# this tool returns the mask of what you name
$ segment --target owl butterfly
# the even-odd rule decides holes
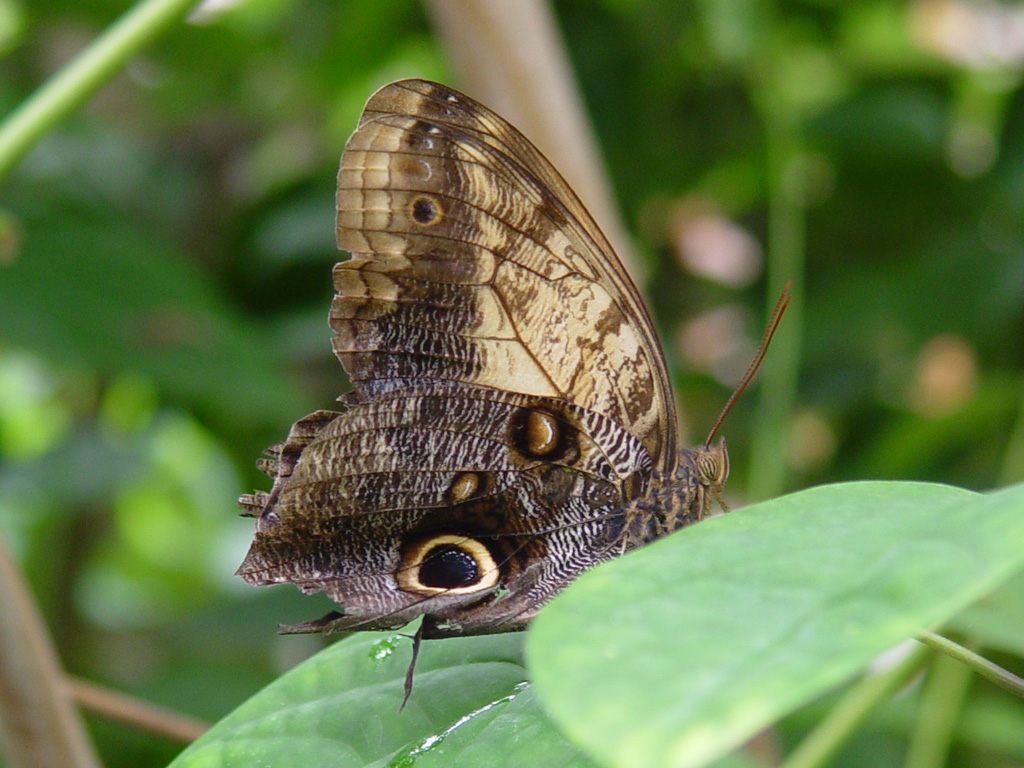
[[[724,442],[680,451],[669,372],[645,304],[610,245],[568,184],[534,146],[503,118],[459,92],[432,82],[408,80],[387,85],[371,97],[342,157],[337,194],[337,241],[353,257],[334,268],[336,294],[330,313],[334,351],[353,382],[342,412],[318,411],[296,422],[285,441],[269,449],[259,467],[274,479],[272,490],[241,497],[240,506],[257,520],[254,541],[237,573],[253,586],[290,582],[306,593],[324,591],[342,610],[290,631],[395,629],[422,615],[414,650],[421,639],[522,630],[545,603],[585,570],[700,519],[723,488],[729,468]],[[751,378],[774,326],[773,321],[745,381]]]

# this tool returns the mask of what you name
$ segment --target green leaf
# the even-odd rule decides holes
[[[527,652],[533,685],[546,710],[567,735],[601,762],[615,766],[699,766],[729,751],[769,724],[852,677],[881,652],[920,631],[942,623],[1024,566],[1024,485],[982,497],[951,487],[924,484],[871,482],[815,488],[712,519],[585,574],[538,617],[528,639]]]
[[[340,768],[347,766],[551,766],[584,768],[591,765],[555,730],[535,702],[521,660],[522,634],[425,641],[416,670],[413,693],[404,711],[399,712],[412,643],[394,633],[366,633],[342,640],[295,668],[241,706],[181,754],[171,768],[198,768],[324,766]]]

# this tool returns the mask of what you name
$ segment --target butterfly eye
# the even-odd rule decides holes
[[[718,476],[719,472],[719,463],[716,456],[709,454],[704,454],[699,457],[698,464],[698,470],[702,481],[709,483],[714,482]]]
[[[399,587],[406,591],[422,594],[463,594],[487,590],[496,585],[500,575],[499,567],[487,547],[477,540],[463,536],[447,535],[438,535],[416,542],[406,549],[402,565],[396,575]]]
[[[729,471],[729,458],[723,442],[716,447],[699,453],[696,462],[700,481],[704,484],[722,486],[728,477]]]

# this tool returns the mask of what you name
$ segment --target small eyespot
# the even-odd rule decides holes
[[[396,575],[398,586],[405,591],[421,594],[463,594],[487,590],[495,586],[500,576],[500,570],[492,554],[483,543],[471,537],[441,534],[415,542],[405,550],[401,566]]]
[[[439,222],[442,217],[441,209],[433,199],[423,196],[414,199],[411,206],[412,218],[419,224],[425,226],[431,226]]]
[[[559,442],[560,431],[558,422],[552,415],[541,411],[531,411],[526,419],[524,437],[531,453],[537,456],[543,456],[552,452]]]
[[[434,139],[429,137],[440,133],[439,129],[434,125],[428,122],[421,120],[415,120],[409,127],[405,134],[405,140],[407,145],[410,149],[432,151],[434,148]]]
[[[454,505],[470,498],[477,492],[481,485],[481,480],[479,476],[476,472],[464,472],[456,477],[449,490],[449,499]]]

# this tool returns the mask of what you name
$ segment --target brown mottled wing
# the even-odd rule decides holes
[[[667,370],[648,315],[630,279],[576,196],[546,160],[507,122],[455,91],[419,80],[388,85],[372,97],[342,159],[338,193],[338,243],[354,257],[334,268],[336,295],[331,312],[335,351],[354,382],[345,413],[318,412],[298,422],[262,466],[275,478],[272,491],[243,497],[241,506],[258,519],[256,537],[238,573],[252,584],[293,583],[308,592],[323,590],[345,610],[332,629],[394,628],[424,614],[424,637],[521,629],[544,603],[584,570],[622,551],[627,506],[676,460],[676,423]]]
[[[667,472],[676,458],[676,420],[667,368],[649,315],[635,287],[590,215],[551,164],[508,122],[468,97],[435,83],[410,79],[385,86],[369,100],[355,134],[349,140],[338,177],[338,247],[353,253],[353,259],[335,267],[336,296],[331,318],[336,352],[352,378],[357,397],[366,402],[388,391],[431,380],[448,380],[567,400],[619,423],[645,446],[656,467]]]
[[[476,634],[522,628],[543,604],[582,571],[619,553],[614,547],[624,524],[622,486],[649,478],[653,469],[644,447],[602,416],[565,403],[485,388],[435,383],[393,391],[342,413],[317,412],[296,423],[284,444],[271,450],[275,458],[265,465],[275,476],[273,491],[242,497],[241,505],[259,517],[256,536],[238,574],[254,585],[292,582],[305,592],[323,591],[344,609],[345,618],[334,624],[333,629],[399,628],[421,614],[450,621],[449,634]],[[501,578],[490,586],[467,590],[427,592],[403,588],[403,572],[409,572],[409,550],[417,541],[439,535],[484,543]],[[553,415],[559,437],[555,451],[533,456],[520,426],[538,413]]]

